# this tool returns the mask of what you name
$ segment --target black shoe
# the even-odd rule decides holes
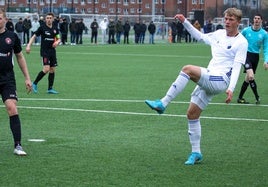
[[[238,98],[237,101],[237,103],[244,104],[249,104],[249,102],[247,102],[243,97],[242,99]]]

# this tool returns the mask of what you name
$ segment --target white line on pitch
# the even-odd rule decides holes
[[[37,107],[23,106],[19,106],[19,108],[31,109],[48,110],[68,111],[70,111],[86,112],[99,113],[103,113],[116,114],[135,115],[151,116],[155,116],[159,114],[145,113],[131,112],[115,111],[97,110],[82,109],[64,108],[45,107]],[[266,119],[259,119],[241,118],[236,118],[218,117],[213,117],[203,116],[200,118],[207,119],[223,120],[242,121],[253,121],[264,122],[268,122],[268,120]],[[181,117],[185,118],[187,116],[185,115],[181,115],[167,114],[163,114],[160,116],[171,117]]]

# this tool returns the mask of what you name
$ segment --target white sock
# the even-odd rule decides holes
[[[192,148],[192,152],[196,152],[201,153],[200,147],[201,133],[201,127],[200,120],[198,119],[194,120],[188,120],[188,132],[190,141]]]
[[[190,77],[185,73],[181,71],[179,75],[175,81],[176,82],[173,82],[166,94],[161,100],[162,103],[165,108],[179,93],[181,93],[189,81]]]

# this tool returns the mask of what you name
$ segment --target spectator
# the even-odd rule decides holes
[[[109,32],[108,33],[108,43],[111,44],[116,44],[115,37],[115,31],[116,27],[115,29],[115,23],[113,19],[111,18],[108,25]]]
[[[68,29],[68,24],[66,18],[63,18],[62,21],[59,26],[60,31],[61,35],[61,41],[63,45],[67,44]]]
[[[120,44],[121,38],[121,36],[123,32],[122,18],[121,17],[117,20],[116,25],[116,39],[118,44]]]
[[[30,30],[31,30],[31,36],[33,36],[34,32],[36,32],[39,27],[40,27],[40,23],[39,23],[37,18],[34,18],[31,24],[32,24],[32,26]],[[36,37],[34,43],[36,45],[38,45],[40,42],[40,37]]]
[[[107,42],[106,39],[107,32],[108,24],[107,18],[105,18],[100,22],[100,26],[99,24],[102,34],[102,44],[105,44]]]
[[[124,34],[124,44],[127,44],[125,43],[129,44],[129,34],[131,27],[128,20],[127,20],[123,26]]]
[[[145,38],[147,27],[146,22],[145,24],[145,20],[144,19],[141,25],[140,39],[140,43],[143,44],[144,44]]]
[[[69,25],[70,37],[70,41],[71,45],[76,45],[75,40],[76,42],[76,34],[77,30],[76,23],[75,19],[72,19],[71,23]]]
[[[83,21],[83,19],[79,19],[77,22],[76,27],[77,27],[76,38],[76,44],[83,44],[83,32],[85,29],[85,25]]]
[[[156,31],[156,27],[153,21],[151,21],[148,27],[149,35],[149,44],[154,44],[154,36]]]
[[[94,19],[90,26],[91,30],[91,42],[92,44],[94,39],[94,44],[98,44],[97,43],[98,29],[99,27],[97,22],[96,19]]]
[[[140,20],[138,19],[137,18],[136,22],[133,27],[135,36],[135,43],[138,44],[140,40],[141,28]]]
[[[30,34],[30,30],[32,26],[30,18],[30,16],[28,16],[24,19],[23,24],[23,44],[25,45],[29,42]]]
[[[9,30],[13,32],[14,32],[15,28],[14,29],[14,25],[11,18],[10,17],[6,23],[6,27],[8,31]]]
[[[15,25],[15,30],[21,42],[21,45],[23,45],[23,19],[21,18],[19,18],[19,20]]]
[[[204,28],[205,33],[209,33],[213,31],[213,23],[212,25],[211,20],[208,20],[207,24],[205,26],[205,30]]]

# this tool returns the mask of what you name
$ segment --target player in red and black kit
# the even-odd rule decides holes
[[[26,52],[30,54],[30,48],[32,44],[37,36],[41,36],[41,43],[40,54],[42,58],[43,62],[43,70],[39,72],[35,80],[32,85],[32,86],[34,93],[38,93],[37,85],[40,80],[48,73],[49,73],[48,78],[48,89],[47,93],[51,94],[55,94],[59,93],[57,91],[53,89],[54,80],[55,76],[55,69],[57,65],[56,50],[55,48],[59,45],[60,41],[60,37],[58,28],[53,24],[54,18],[54,14],[52,13],[48,13],[45,18],[45,24],[40,26],[38,29],[31,38],[29,42],[26,47]]]
[[[30,92],[31,90],[31,82],[27,66],[26,61],[23,55],[21,45],[20,39],[18,37],[14,32],[7,30],[5,26],[7,21],[6,12],[0,8],[0,44],[1,42],[0,49],[0,93],[2,97],[2,100],[5,105],[7,112],[9,116],[10,124],[10,128],[13,136],[14,142],[14,154],[21,156],[25,156],[26,152],[22,149],[21,142],[21,125],[19,116],[17,108],[17,102],[16,83],[15,76],[13,68],[13,53],[16,58],[19,66],[23,74],[25,79],[25,83],[27,91]]]

